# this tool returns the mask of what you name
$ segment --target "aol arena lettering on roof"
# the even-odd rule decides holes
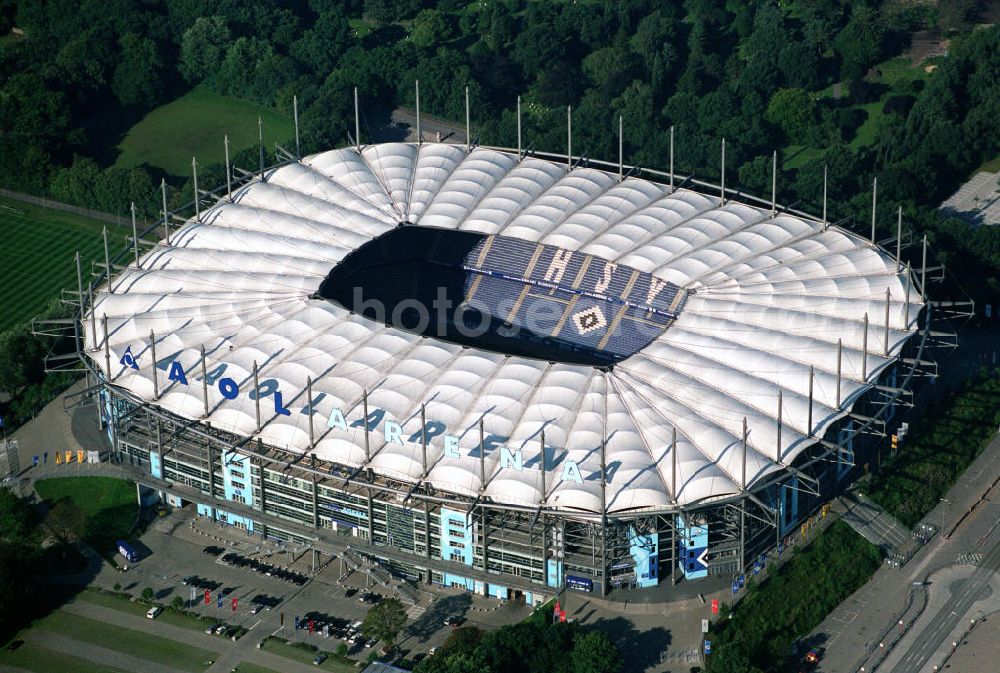
[[[329,429],[350,433],[352,428],[362,428],[366,431],[380,433],[386,444],[396,444],[401,446],[405,443],[420,445],[424,442],[429,446],[439,441],[444,455],[452,458],[467,459],[478,457],[480,451],[500,451],[500,469],[525,470],[522,449],[513,449],[506,445],[507,437],[492,434],[484,436],[481,450],[477,442],[476,448],[462,449],[458,436],[446,434],[447,424],[437,420],[427,420],[422,428],[408,436],[404,436],[403,427],[399,422],[390,418],[385,410],[378,408],[369,410],[368,416],[349,420],[341,408],[335,406],[329,410],[326,424]],[[292,412],[284,404],[283,394],[276,379],[270,378],[260,381],[255,390],[246,391],[246,397],[252,401],[271,396],[275,415],[291,416]],[[224,400],[236,400],[242,392],[239,382],[223,375],[229,364],[221,363],[205,374],[205,385],[217,387]],[[156,362],[156,368],[166,370],[168,380],[184,386],[189,386],[186,370],[178,357],[179,352]],[[584,480],[578,462],[564,458],[558,480],[583,484]],[[327,395],[320,391],[298,412],[304,415],[319,414],[317,407]],[[129,345],[119,362],[123,365],[138,370],[138,359]],[[613,467],[609,466],[607,482],[611,481]],[[199,376],[195,381],[203,381]]]

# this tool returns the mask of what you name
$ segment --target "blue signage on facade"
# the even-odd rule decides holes
[[[138,370],[138,366],[135,359],[130,346],[128,346],[119,361],[121,365],[132,368],[133,369]]]
[[[711,641],[709,640],[704,640],[704,654],[709,655],[707,654],[711,654]]]
[[[738,581],[734,580],[732,586],[732,592],[734,595],[738,593],[740,586]]]

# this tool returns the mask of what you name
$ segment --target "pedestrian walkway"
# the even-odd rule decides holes
[[[867,540],[876,546],[887,556],[897,552],[909,544],[912,538],[911,532],[877,505],[858,492],[852,491],[845,494],[837,499],[843,508],[842,520]]]

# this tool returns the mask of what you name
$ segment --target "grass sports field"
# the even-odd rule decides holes
[[[81,254],[85,283],[92,259],[103,263],[103,246],[101,234],[103,223],[73,214],[43,208],[12,200],[0,198],[0,234],[4,238],[0,250],[0,267],[4,270],[5,282],[0,285],[0,305],[5,309],[0,315],[0,332],[26,321],[39,312],[64,288],[76,289],[74,254],[78,249]],[[113,254],[123,246],[127,233],[123,227],[108,224],[109,240]]]
[[[293,152],[294,124],[291,117],[255,103],[219,95],[199,86],[177,99],[154,110],[129,130],[119,148],[120,154],[114,166],[125,168],[145,164],[162,169],[171,174],[186,177],[191,173],[191,158],[196,156],[201,166],[224,162],[223,135],[229,134],[231,154],[258,144],[258,115],[263,119],[265,151],[267,156],[273,156],[275,142]]]

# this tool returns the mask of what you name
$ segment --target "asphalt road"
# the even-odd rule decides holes
[[[950,598],[925,627],[921,630],[913,643],[892,670],[895,673],[911,673],[922,670],[923,665],[938,660],[940,651],[951,646],[947,640],[960,621],[964,620],[975,602],[986,595],[989,590],[988,585],[992,575],[1000,569],[1000,538],[989,549],[971,577],[960,582],[958,587],[952,586]]]
[[[961,524],[949,540],[938,534],[902,568],[881,567],[867,584],[837,607],[808,637],[809,642],[825,648],[825,654],[818,670],[823,673],[854,673],[863,664],[869,670],[877,663],[892,667],[883,670],[918,673],[923,670],[910,659],[910,665],[896,668],[898,659],[911,655],[925,662],[942,658],[951,645],[946,640],[960,621],[968,618],[969,607],[982,596],[988,582],[1000,568],[1000,535],[995,526],[1000,505],[1000,485],[990,492],[990,498],[982,503]],[[1000,437],[993,440],[950,490],[947,496],[924,520],[949,531],[990,487],[1000,474]],[[914,607],[904,612],[909,592],[941,592],[946,588],[933,583],[925,589],[913,585],[925,580],[936,571],[955,565],[961,556],[970,553],[982,553],[981,568],[974,573],[976,579],[955,587],[945,603],[951,607],[941,609],[928,621],[929,615],[917,615],[924,594],[914,593]],[[911,627],[926,632],[914,640],[908,632]],[[906,638],[896,631],[898,619],[903,619]],[[905,649],[901,651],[891,651],[898,639]],[[928,601],[929,609],[933,609],[940,601]]]

